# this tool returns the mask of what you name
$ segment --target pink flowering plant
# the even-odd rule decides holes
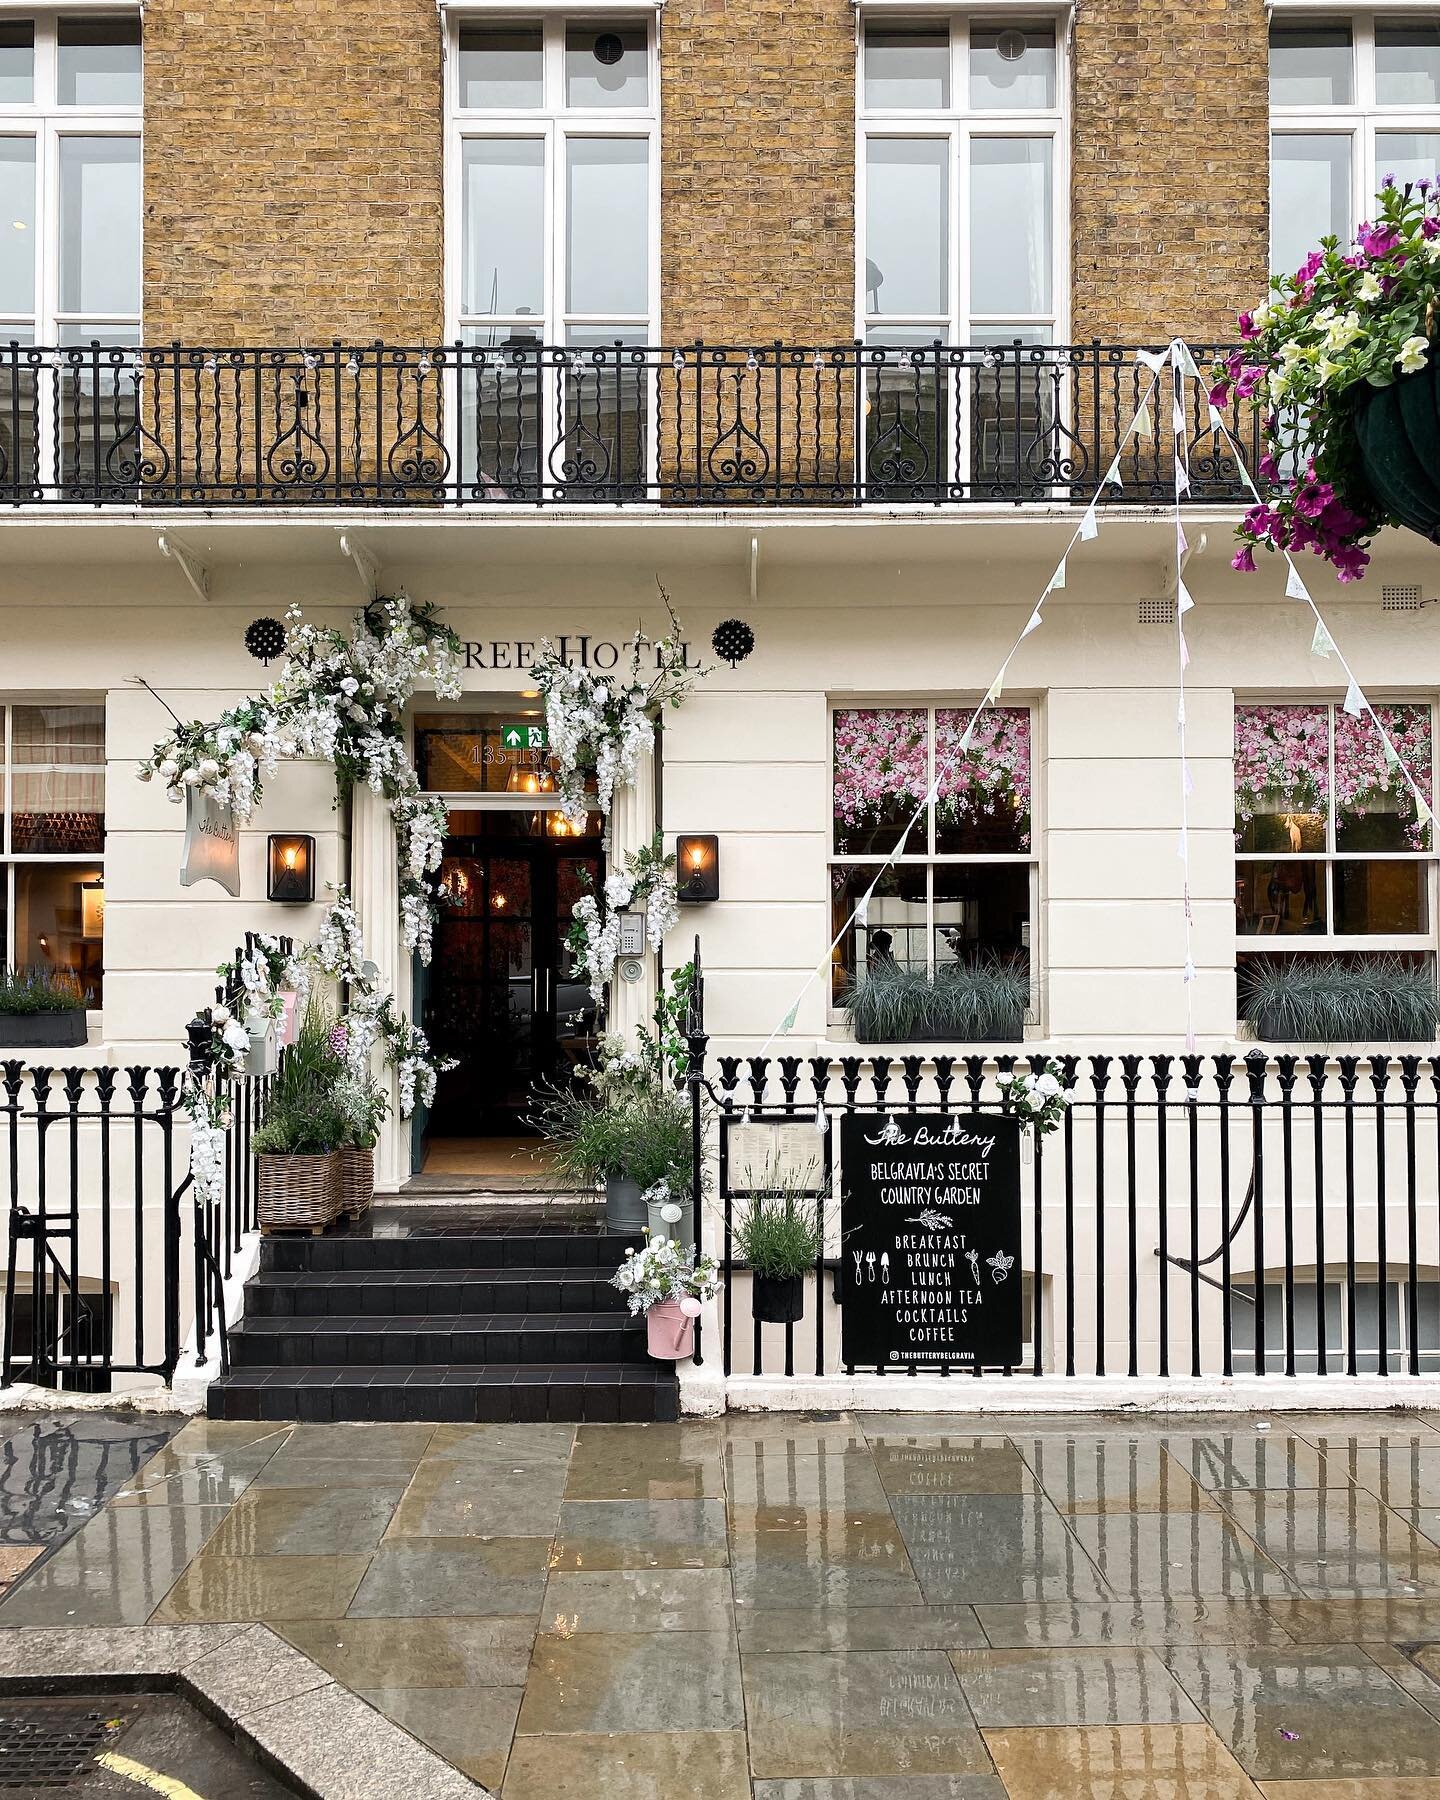
[[[1387,848],[1425,850],[1428,846],[1428,827],[1419,821],[1406,770],[1428,804],[1433,800],[1431,774],[1433,757],[1430,707],[1423,705],[1377,705],[1374,710],[1399,760],[1392,765],[1368,717],[1335,713],[1335,795],[1337,815],[1337,848]],[[1347,839],[1364,833],[1371,841],[1352,845]],[[1383,840],[1395,837],[1397,842],[1374,842],[1377,835]],[[1367,820],[1373,828],[1365,833]]]
[[[837,852],[863,852],[889,847],[922,802],[928,786],[927,715],[924,710],[872,709],[838,710],[834,716],[834,758],[833,803]],[[923,852],[923,837],[908,847]],[[875,841],[883,833],[888,842]]]
[[[936,718],[937,834],[972,839],[981,836],[1003,840],[993,847],[1021,851],[1029,849],[1031,798],[1030,718],[1028,708],[991,708],[982,712],[963,755],[959,744],[974,715],[973,710],[939,709]],[[968,841],[955,847],[973,847]]]
[[[1328,711],[1323,705],[1256,705],[1237,707],[1235,719],[1234,772],[1237,846],[1243,843],[1246,828],[1256,816],[1283,813],[1328,816],[1329,794]]]
[[[1247,510],[1236,532],[1241,545],[1232,562],[1240,571],[1254,570],[1254,549],[1312,551],[1333,566],[1341,582],[1359,580],[1369,562],[1369,542],[1388,517],[1363,474],[1354,429],[1354,410],[1368,392],[1426,368],[1440,283],[1440,190],[1427,179],[1399,186],[1388,176],[1377,199],[1375,220],[1363,223],[1350,247],[1326,236],[1293,275],[1273,276],[1265,303],[1239,318],[1243,346],[1214,368],[1209,400],[1216,407],[1247,399],[1262,419],[1264,446],[1257,473],[1270,487],[1270,497]]]

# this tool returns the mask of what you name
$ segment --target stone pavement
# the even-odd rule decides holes
[[[68,1540],[23,1576],[0,1606],[0,1626],[264,1621],[390,1718],[507,1800],[1041,1800],[1075,1794],[1129,1799],[1440,1800],[1440,1414],[1252,1419],[745,1415],[673,1425],[290,1425],[190,1422]]]

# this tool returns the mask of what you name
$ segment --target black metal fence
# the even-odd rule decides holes
[[[930,345],[546,346],[521,333],[491,344],[231,348],[9,345],[0,349],[0,502],[144,506],[669,504],[677,507],[1089,502],[1152,379],[1129,345]],[[1247,495],[1198,382],[1187,384],[1190,502],[1241,502]],[[1175,491],[1167,385],[1163,383],[1165,429],[1126,441],[1105,504],[1170,501]],[[1260,451],[1255,418],[1239,403],[1225,417],[1253,468]],[[1201,364],[1221,350],[1196,346]]]
[[[1033,1143],[1023,1175],[1025,1218],[1022,1265],[1027,1326],[1024,1364],[1000,1372],[1081,1376],[1440,1374],[1440,1055],[1270,1055],[1258,1049],[1248,1055],[1099,1055],[1056,1058],[1075,1096],[1058,1131]],[[689,1035],[695,1131],[717,1176],[713,1199],[696,1200],[697,1232],[708,1224],[721,1266],[721,1354],[726,1374],[856,1373],[839,1361],[844,1170],[834,1150],[843,1113],[1007,1111],[1000,1075],[1044,1069],[1046,1058],[939,1053],[939,1046],[901,1055],[706,1057],[701,983]],[[804,1325],[760,1325],[744,1306],[749,1275],[734,1251],[741,1191],[727,1146],[731,1128],[756,1121],[812,1127],[826,1227]],[[900,1362],[874,1372],[913,1375],[927,1364]]]
[[[2,1381],[107,1392],[116,1376],[149,1375],[172,1380],[192,1321],[197,1361],[204,1366],[217,1339],[221,1367],[228,1365],[223,1294],[244,1234],[255,1229],[256,1168],[250,1145],[270,1076],[254,1075],[229,1083],[231,1107],[221,1192],[208,1200],[197,1193],[188,1168],[188,1126],[179,1067],[64,1067],[11,1060],[0,1062],[0,1187],[7,1204]],[[192,1062],[203,1062],[210,1025],[194,1021],[186,1030]],[[216,990],[216,998],[239,1007],[243,997],[235,980]]]

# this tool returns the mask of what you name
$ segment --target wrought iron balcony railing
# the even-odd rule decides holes
[[[234,507],[316,505],[397,507],[591,505],[826,507],[1089,502],[1151,377],[1131,348],[1108,345],[972,347],[795,346],[553,347],[515,335],[497,345],[220,348],[105,346],[0,346],[0,504]],[[1245,498],[1234,460],[1195,382],[1188,384],[1190,502],[1228,503]],[[1173,435],[1160,430],[1126,442],[1106,504],[1164,503],[1174,498]],[[1258,451],[1252,419],[1237,412],[1226,420],[1252,462]]]

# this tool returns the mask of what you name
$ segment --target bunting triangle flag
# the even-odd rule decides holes
[[[1066,559],[1062,557],[1047,586],[1047,592],[1061,590],[1066,587]]]
[[[1194,778],[1187,760],[1182,765],[1182,789],[1186,797],[1193,796],[1195,789]]]
[[[1196,970],[1193,958],[1186,956],[1183,975],[1184,982],[1188,985],[1194,982],[1196,978]]]
[[[1343,708],[1346,714],[1353,717],[1358,717],[1362,715],[1365,709],[1365,698],[1358,684],[1352,675],[1349,681]]]
[[[1040,627],[1043,622],[1042,604],[1037,604],[1029,618],[1022,632],[1022,639]]]
[[[1187,470],[1183,462],[1177,458],[1175,469],[1175,487],[1177,499],[1190,491],[1190,482]]]
[[[1184,581],[1180,580],[1178,584],[1178,612],[1182,615],[1193,609],[1195,603]]]
[[[1177,856],[1182,863],[1188,864],[1189,857],[1188,828],[1182,826],[1177,843]]]
[[[1423,826],[1432,822],[1434,817],[1433,811],[1422,794],[1416,789],[1414,796],[1418,823]]]
[[[1187,718],[1185,701],[1183,693],[1180,698],[1177,710],[1177,724],[1182,731],[1185,727],[1187,722]]]
[[[788,1011],[780,1027],[782,1033],[787,1033],[794,1028],[798,1012],[798,1000]]]
[[[1188,344],[1182,339],[1176,339],[1172,346],[1173,359],[1176,367],[1186,376],[1199,379],[1199,370]]]
[[[1333,641],[1323,621],[1317,619],[1311,645],[1311,655],[1327,659],[1332,656],[1334,649]]]
[[[1172,402],[1172,426],[1174,433],[1178,438],[1186,433],[1186,419],[1178,399]]]
[[[1189,551],[1188,539],[1181,522],[1176,520],[1176,538],[1177,560],[1183,560]]]
[[[854,922],[862,927],[867,924],[870,898],[870,891],[867,891],[857,903],[854,912]]]
[[[1166,350],[1155,352],[1139,349],[1136,353],[1137,360],[1145,366],[1158,373],[1170,359],[1170,352],[1168,348]]]
[[[1291,560],[1287,557],[1288,572],[1286,587],[1286,598],[1310,602],[1311,597],[1305,584]]]
[[[1119,466],[1119,460],[1118,456],[1111,461],[1104,478],[1105,483],[1112,484],[1117,487],[1123,487]]]
[[[1091,541],[1098,535],[1098,525],[1094,503],[1092,502],[1083,516],[1079,528],[1078,535],[1081,541]]]
[[[1188,668],[1190,663],[1190,655],[1187,641],[1182,629],[1179,633],[1179,659],[1182,672]]]
[[[1393,769],[1400,767],[1401,760],[1390,738],[1382,732],[1381,737],[1382,754],[1388,766]]]
[[[1003,685],[1004,669],[996,675],[981,702],[982,708],[993,705],[999,697],[1003,691]]]
[[[1223,416],[1218,408],[1213,403],[1208,406],[1209,422],[1212,430],[1221,431],[1225,429]]]
[[[1153,424],[1148,399],[1142,401],[1136,413],[1133,428],[1136,435],[1145,439],[1153,438]]]

